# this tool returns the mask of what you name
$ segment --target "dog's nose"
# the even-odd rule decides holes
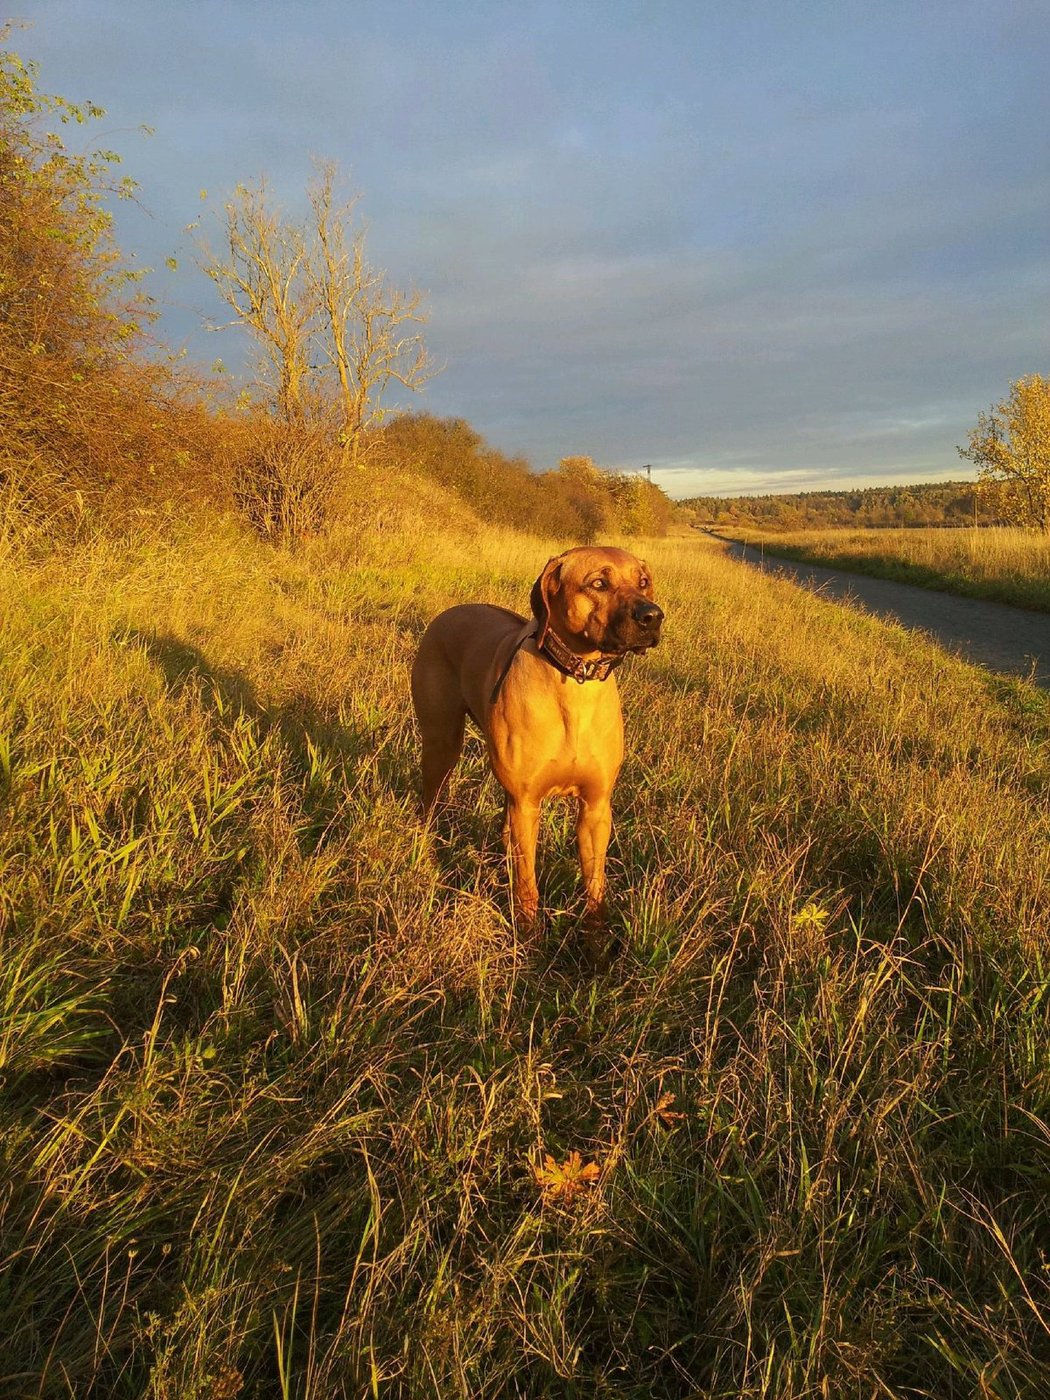
[[[639,627],[654,633],[658,631],[664,616],[663,612],[656,604],[644,599],[639,599],[634,605],[632,612],[632,618]]]

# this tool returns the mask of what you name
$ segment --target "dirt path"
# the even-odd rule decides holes
[[[974,599],[867,576],[765,555],[752,547],[724,540],[729,553],[751,566],[781,574],[832,599],[850,599],[875,614],[929,633],[939,644],[971,661],[996,671],[1031,676],[1040,687],[1050,689],[1050,615],[996,602]]]

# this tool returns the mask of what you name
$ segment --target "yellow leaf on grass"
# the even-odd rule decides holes
[[[595,1161],[584,1164],[579,1151],[572,1151],[562,1165],[551,1154],[545,1154],[543,1167],[533,1167],[534,1178],[541,1189],[545,1201],[557,1204],[568,1205],[594,1185],[600,1175],[600,1167]]]
[[[676,1100],[676,1095],[666,1091],[659,1098],[653,1111],[665,1128],[673,1128],[675,1124],[687,1117],[684,1112],[672,1110],[672,1106]]]

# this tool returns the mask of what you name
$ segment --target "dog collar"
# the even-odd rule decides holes
[[[558,670],[582,684],[590,680],[605,681],[625,658],[623,654],[603,654],[597,659],[586,661],[573,652],[551,631],[545,629],[542,639],[538,639],[538,652]],[[489,703],[494,705],[515,657],[523,644],[531,637],[536,637],[536,629],[533,624],[518,639],[492,690]]]
[[[572,651],[556,634],[547,628],[538,649],[555,667],[581,684],[593,680],[604,682],[624,660],[624,654],[603,654],[597,659],[585,660]]]

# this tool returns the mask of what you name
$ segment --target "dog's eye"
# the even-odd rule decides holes
[[[644,590],[651,586],[651,580],[647,577],[643,576],[639,581],[639,589]]]
[[[592,579],[590,586],[596,590],[601,591],[607,590],[609,586],[607,580],[603,577],[599,577],[593,580]]]

